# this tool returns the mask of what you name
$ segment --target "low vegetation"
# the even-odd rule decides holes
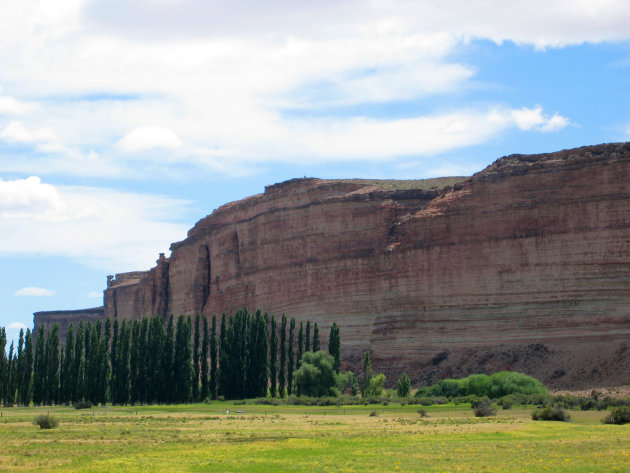
[[[50,414],[61,421],[57,429],[43,430],[30,424],[38,408],[3,408],[0,420],[0,471],[11,473],[34,471],[43,473],[138,472],[257,472],[370,473],[376,471],[435,473],[475,472],[502,473],[507,471],[538,472],[606,472],[623,471],[630,455],[630,429],[601,423],[602,414],[596,411],[571,410],[573,423],[531,421],[531,408],[498,410],[496,416],[475,418],[469,404],[447,404],[422,407],[428,417],[418,415],[418,406],[405,406],[392,402],[388,405],[320,406],[245,404],[215,401],[200,404],[95,408],[87,412],[68,407],[50,407]]]
[[[607,424],[613,424],[622,425],[630,422],[630,407],[626,406],[621,406],[619,407],[613,408],[611,412],[603,419],[603,422]]]
[[[33,424],[38,426],[42,429],[50,429],[57,428],[59,424],[59,420],[52,416],[47,414],[40,414],[33,420]]]
[[[556,421],[569,422],[570,418],[569,414],[562,408],[557,406],[548,406],[537,410],[532,413],[532,420],[537,421]]]

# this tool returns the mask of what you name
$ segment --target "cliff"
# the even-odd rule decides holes
[[[470,178],[417,181],[381,181],[298,179],[267,187],[264,193],[225,205],[194,225],[185,240],[172,245],[169,259],[161,255],[156,267],[147,272],[117,275],[106,288],[104,316],[133,318],[152,314],[219,313],[245,306],[317,321],[323,335],[334,320],[341,326],[344,359],[358,368],[363,351],[371,350],[376,371],[383,371],[391,377],[407,372],[414,382],[429,383],[440,378],[506,369],[525,371],[556,387],[573,388],[630,384],[630,173],[630,143],[593,146],[534,156],[515,155],[504,157]]]

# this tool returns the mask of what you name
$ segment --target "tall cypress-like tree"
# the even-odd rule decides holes
[[[143,403],[147,403],[149,399],[148,385],[149,383],[149,374],[148,370],[149,364],[148,338],[149,334],[149,321],[148,317],[143,317],[140,327],[139,343],[138,374],[139,385],[138,388],[138,399]]]
[[[289,334],[288,349],[287,372],[287,391],[288,395],[292,395],[293,380],[294,358],[294,339],[295,323],[295,319],[291,317],[290,322]]]
[[[339,328],[337,324],[333,323],[331,327],[329,338],[329,342],[328,347],[330,356],[333,356],[334,362],[334,368],[337,373],[341,372],[340,371],[341,365],[341,348]]]
[[[267,394],[269,366],[268,349],[269,349],[267,324],[264,317],[258,309],[256,313],[252,318],[248,329],[249,333],[248,366],[248,371],[246,375],[246,397],[265,397]]]
[[[200,399],[204,400],[210,397],[209,368],[208,356],[209,354],[209,340],[208,321],[206,315],[203,316],[202,333],[202,340],[200,366],[201,387],[200,394]]]
[[[269,355],[270,365],[269,369],[270,379],[270,393],[271,397],[277,397],[277,378],[278,358],[277,354],[278,346],[278,335],[277,331],[275,315],[271,315],[271,334],[269,350]]]
[[[93,329],[91,321],[87,321],[84,327],[84,350],[83,379],[81,399],[86,401],[90,400],[92,375],[92,363],[93,359],[92,352],[92,329]]]
[[[200,315],[198,312],[195,317],[193,339],[194,337],[193,350],[193,360],[194,372],[192,386],[192,393],[193,401],[196,402],[199,400],[200,392]]]
[[[6,386],[8,379],[8,360],[6,354],[6,344],[7,340],[6,335],[6,330],[4,327],[0,327],[0,404],[4,404],[5,401],[4,388]]]
[[[305,330],[304,340],[305,344],[304,351],[305,352],[311,351],[311,337],[310,339],[311,325],[310,320],[307,320]]]
[[[173,361],[175,341],[175,337],[174,320],[173,315],[170,315],[167,325],[165,342],[163,347],[162,356],[162,399],[167,402],[175,402],[174,380],[173,378],[174,374]]]
[[[150,319],[148,341],[148,400],[153,402],[160,401],[165,401],[162,392],[162,373],[163,347],[166,336],[163,321],[160,317],[155,316]]]
[[[219,352],[218,356],[220,361],[218,364],[217,380],[218,389],[218,393],[224,396],[226,395],[223,385],[224,372],[227,372],[227,365],[223,369],[221,366],[224,356],[224,351],[229,350],[229,347],[226,346],[227,332],[226,313],[223,313],[221,320],[221,329],[219,345]]]
[[[130,373],[129,380],[130,378],[129,400],[132,405],[136,403],[140,400],[140,358],[141,354],[140,333],[140,323],[135,319],[131,324],[131,335],[129,365]]]
[[[218,356],[217,343],[216,316],[217,315],[213,314],[212,319],[212,323],[210,343],[210,360],[211,364],[210,371],[210,390],[212,399],[216,399],[218,395]],[[222,328],[224,328],[224,322],[222,322]]]
[[[60,363],[59,340],[59,324],[55,323],[51,332],[47,338],[46,344],[47,358],[47,393],[44,399],[49,403],[58,404],[59,398],[59,369]]]
[[[118,348],[119,326],[118,319],[114,317],[113,325],[111,346],[110,353],[110,359],[111,373],[109,383],[110,384],[109,388],[110,396],[112,403],[115,403],[114,400],[116,398],[117,368],[116,359],[116,355]]]
[[[77,330],[75,345],[74,367],[75,373],[73,377],[74,383],[72,401],[77,402],[83,400],[84,382],[85,367],[84,346],[84,341],[85,333],[83,321],[80,321]]]
[[[321,345],[320,341],[318,324],[314,322],[313,334],[312,351],[315,352],[321,350]]]
[[[278,378],[278,388],[280,397],[284,397],[285,393],[286,371],[286,363],[287,359],[286,346],[286,331],[287,319],[285,314],[283,313],[281,318],[280,339],[280,362]]]
[[[64,361],[62,369],[61,382],[61,399],[65,404],[69,404],[72,400],[74,385],[74,373],[75,375],[74,362],[75,353],[74,344],[74,324],[69,325],[66,335],[66,342],[64,348]]]
[[[192,380],[193,376],[192,355],[190,340],[191,336],[190,323],[190,317],[184,317],[183,315],[178,318],[177,324],[174,359],[174,382],[175,398],[176,402],[183,403],[189,402],[192,394]]]
[[[25,337],[24,356],[24,363],[22,367],[22,374],[21,381],[22,385],[20,391],[20,396],[19,403],[27,407],[30,404],[32,392],[31,386],[32,384],[33,362],[34,357],[33,344],[33,339],[31,331],[27,328]]]
[[[15,367],[14,344],[13,340],[10,345],[9,353],[7,361],[7,372],[6,379],[3,385],[0,387],[3,391],[3,396],[5,405],[12,406],[14,402],[15,394],[15,389],[14,391],[15,384],[14,380],[15,376]]]
[[[111,323],[110,319],[106,319],[104,326],[104,330],[100,340],[98,360],[99,360],[99,370],[97,400],[103,406],[107,403],[109,381],[111,372],[109,360],[109,345],[111,334]]]
[[[46,351],[46,333],[44,325],[40,325],[37,331],[37,345],[35,353],[33,383],[33,401],[35,405],[40,405],[44,402],[45,394],[47,368]]]
[[[372,380],[373,374],[370,352],[366,351],[363,358],[363,375],[361,385],[361,392],[362,396],[366,396],[368,392],[371,378]]]
[[[112,402],[118,405],[124,405],[128,403],[130,398],[130,349],[131,327],[123,318],[118,335],[118,341],[116,351],[116,375],[115,398],[112,394]]]
[[[303,329],[303,324],[304,323],[300,322],[300,327],[298,337],[297,359],[296,360],[296,369],[300,367],[301,365],[301,360],[303,353],[304,338]]]

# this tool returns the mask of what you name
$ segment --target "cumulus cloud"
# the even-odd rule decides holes
[[[54,141],[56,137],[55,133],[49,128],[43,128],[32,130],[27,129],[22,122],[16,121],[11,121],[0,134],[0,138],[1,138],[8,142],[28,143]]]
[[[46,297],[50,297],[55,295],[56,291],[44,288],[36,287],[26,287],[14,292],[14,296],[25,296]]]
[[[182,239],[186,236],[187,225],[169,222],[168,215],[180,215],[186,211],[186,202],[164,196],[126,192],[106,189],[76,186],[54,186],[44,183],[36,176],[25,180],[0,181],[0,254],[31,254],[60,255],[79,259],[96,267],[110,271],[122,271],[153,266],[157,253],[166,251],[165,244]]]
[[[569,119],[556,113],[552,116],[545,115],[541,106],[537,106],[533,108],[523,108],[511,111],[510,116],[518,128],[522,130],[537,130],[545,132],[552,132],[557,131],[569,125]]]
[[[401,0],[301,2],[299,8],[286,1],[225,3],[217,0],[138,1],[66,0],[51,6],[41,2],[26,0],[9,5],[0,20],[0,47],[3,65],[0,82],[12,86],[0,96],[0,111],[21,116],[0,128],[1,140],[32,147],[38,159],[0,155],[0,171],[86,176],[135,177],[143,174],[143,167],[149,160],[153,175],[175,175],[174,166],[185,161],[190,177],[219,173],[242,175],[264,162],[305,160],[356,159],[363,157],[385,160],[402,154],[431,153],[483,142],[510,128],[533,132],[557,132],[571,123],[562,110],[550,115],[532,104],[462,105],[459,110],[425,109],[411,117],[389,119],[348,111],[339,114],[337,108],[379,104],[398,104],[465,90],[475,78],[476,68],[462,59],[460,47],[480,38],[496,42],[511,41],[543,49],[583,43],[630,39],[630,4],[622,0],[593,3],[569,0],[485,1],[454,0],[447,5],[436,0]],[[373,143],[378,135],[383,141],[370,147],[360,142]],[[474,118],[481,119],[479,128],[471,125]],[[28,107],[37,96],[37,106]],[[451,143],[437,143],[439,137]]]
[[[132,130],[119,140],[117,144],[122,150],[132,152],[141,151],[159,148],[173,149],[182,146],[182,141],[177,134],[170,130],[165,128],[153,126],[142,126]]]
[[[7,325],[8,330],[9,329],[16,330],[23,329],[25,330],[30,327],[20,322],[13,322]]]

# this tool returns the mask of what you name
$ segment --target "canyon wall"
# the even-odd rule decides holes
[[[378,181],[299,179],[267,187],[265,193],[223,206],[193,226],[185,240],[172,245],[169,259],[161,255],[156,267],[146,272],[115,275],[105,292],[104,316],[134,318],[146,315],[210,314],[233,311],[243,306],[317,321],[324,339],[333,320],[341,326],[343,359],[358,370],[363,351],[371,349],[375,370],[393,378],[406,371],[415,383],[430,383],[440,378],[507,369],[525,371],[556,387],[583,388],[630,383],[630,143],[594,146],[535,156],[514,155],[502,158],[473,177],[445,181]]]

